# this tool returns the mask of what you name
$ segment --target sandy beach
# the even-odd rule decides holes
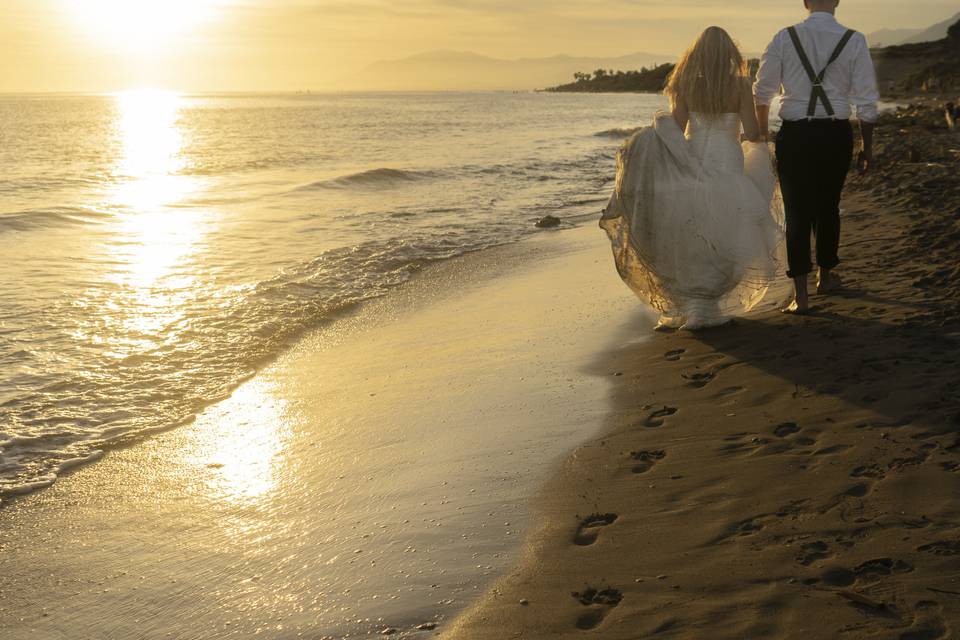
[[[623,1],[583,3],[317,0],[10,0],[0,6],[0,379],[0,640],[949,640],[960,635],[960,21],[956,0],[764,3]],[[801,274],[810,231],[827,272],[808,308]],[[838,188],[847,169],[836,270]],[[857,138],[850,168],[848,117]]]
[[[0,512],[0,615],[4,639],[53,638],[441,637],[457,640],[520,638],[950,638],[960,622],[960,407],[957,364],[957,141],[936,124],[936,110],[918,106],[883,120],[877,172],[852,179],[844,204],[843,293],[814,301],[814,314],[798,319],[767,309],[724,327],[700,332],[652,333],[653,318],[617,279],[605,237],[591,222],[435,265],[393,292],[311,334],[192,423],[108,454],[43,491],[12,500]]]
[[[814,301],[814,314],[800,318],[767,311],[719,329],[665,335],[605,354],[597,359],[618,372],[606,434],[576,450],[542,492],[538,505],[540,525],[530,537],[521,566],[502,580],[445,638],[460,640],[516,638],[893,638],[912,640],[954,637],[960,620],[960,397],[957,390],[960,323],[957,313],[957,141],[938,121],[938,109],[918,107],[882,118],[876,172],[852,179],[844,202],[843,293]]]

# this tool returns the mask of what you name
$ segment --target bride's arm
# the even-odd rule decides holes
[[[761,141],[761,129],[759,124],[752,92],[751,86],[749,82],[745,82],[743,86],[740,102],[740,117],[742,124],[745,137],[751,142],[757,142]]]
[[[685,131],[689,120],[689,111],[685,101],[682,96],[678,96],[672,110],[672,114],[674,119],[682,131]]]

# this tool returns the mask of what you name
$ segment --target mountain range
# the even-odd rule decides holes
[[[866,35],[871,47],[884,47],[907,44],[938,41],[946,38],[949,27],[960,20],[960,12],[952,17],[925,29],[884,29]]]

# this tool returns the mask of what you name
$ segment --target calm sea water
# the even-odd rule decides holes
[[[97,458],[104,449],[188,421],[204,406],[221,398],[308,329],[333,319],[338,311],[385,293],[431,262],[523,238],[541,215],[554,214],[572,223],[598,211],[609,194],[615,150],[628,129],[645,123],[664,102],[660,96],[509,93],[189,96],[145,92],[105,96],[0,96],[0,415],[0,497],[49,485],[65,469]]]

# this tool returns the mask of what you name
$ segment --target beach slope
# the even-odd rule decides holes
[[[730,639],[895,638],[906,640],[949,638],[960,626],[960,389],[957,247],[960,242],[960,187],[955,166],[958,140],[945,131],[935,108],[915,108],[883,117],[875,173],[852,179],[843,207],[843,292],[814,299],[814,312],[806,318],[766,312],[725,327],[694,333],[657,334],[653,340],[604,353],[594,366],[619,371],[606,434],[575,450],[542,493],[539,503],[540,525],[529,539],[521,566],[502,580],[445,637],[449,640],[598,637],[606,640],[648,638]]]

